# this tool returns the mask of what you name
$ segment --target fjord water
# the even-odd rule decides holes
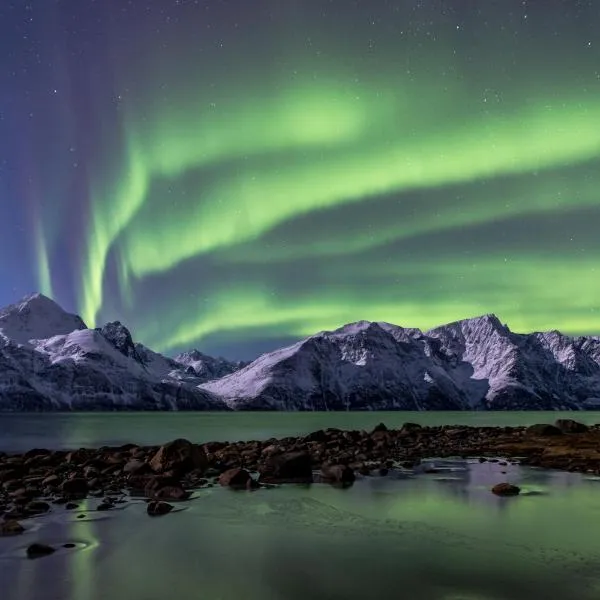
[[[217,487],[198,491],[190,502],[177,505],[178,511],[162,518],[150,519],[141,500],[109,512],[95,512],[93,499],[72,514],[57,506],[51,514],[29,522],[24,536],[0,539],[0,597],[4,600],[160,600],[166,598],[276,600],[400,598],[420,600],[525,600],[554,598],[583,600],[600,598],[600,544],[597,533],[600,510],[600,479],[591,476],[458,459],[432,461],[436,472],[360,478],[352,488],[340,489],[323,485],[283,487],[238,493]],[[519,424],[552,420],[563,415],[534,413],[421,413],[329,414],[29,415],[2,416],[1,447],[15,446],[19,431],[28,438],[28,447],[98,445],[124,442],[155,443],[182,436],[198,441],[210,439],[246,439],[288,435],[326,427],[369,428],[383,420],[391,427],[407,421],[426,423]],[[34,541],[55,545],[76,544],[43,559],[27,560],[23,550]],[[498,499],[489,492],[490,485],[507,480],[522,486],[522,496]],[[600,421],[599,414],[583,413],[576,418],[590,423]]]
[[[217,412],[153,412],[37,413],[0,413],[0,452],[20,452],[35,448],[64,449],[133,443],[141,445],[156,445],[181,437],[193,442],[266,440],[272,437],[298,436],[329,427],[354,430],[371,429],[383,421],[389,428],[399,427],[406,422],[415,422],[425,426],[451,425],[494,426],[512,426],[551,423],[560,418],[574,418],[587,424],[600,423],[600,412],[561,412],[471,411],[449,412],[437,411],[425,412],[392,411],[388,412]]]

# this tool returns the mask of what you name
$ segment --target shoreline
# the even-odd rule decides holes
[[[95,510],[109,510],[131,498],[144,498],[148,503],[148,514],[152,516],[165,514],[173,508],[168,502],[188,500],[193,491],[216,485],[237,489],[249,490],[287,483],[350,485],[360,477],[384,477],[391,473],[416,473],[422,460],[440,458],[477,459],[481,462],[517,462],[522,465],[600,475],[600,424],[589,426],[570,419],[559,419],[556,423],[514,427],[445,425],[428,427],[409,422],[397,429],[389,429],[382,423],[370,431],[330,429],[319,430],[304,436],[276,438],[259,441],[193,443],[182,438],[157,447],[131,444],[116,447],[84,448],[72,451],[66,450],[31,449],[19,454],[0,453],[0,535],[18,534],[13,523],[60,509],[72,510],[87,499],[98,499],[99,503]],[[506,487],[507,481],[498,481]]]

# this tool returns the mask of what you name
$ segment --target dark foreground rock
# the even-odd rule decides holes
[[[414,469],[425,458],[468,457],[502,462],[516,458],[524,465],[600,474],[600,425],[587,426],[572,420],[560,420],[553,424],[539,424],[528,427],[469,427],[456,425],[427,427],[408,422],[396,430],[380,424],[371,431],[346,431],[332,428],[316,431],[305,436],[232,443],[211,442],[200,445],[180,439],[161,446],[141,447],[133,444],[72,451],[55,451],[36,449],[20,455],[0,454],[0,510],[4,520],[0,522],[0,535],[17,534],[20,520],[50,512],[78,509],[73,500],[89,498],[86,510],[110,510],[130,496],[149,499],[148,514],[156,517],[173,509],[166,501],[184,501],[190,498],[191,491],[217,484],[230,489],[251,490],[257,487],[293,483],[309,484],[315,481],[347,487],[358,477],[383,476],[397,469]],[[498,488],[504,496],[509,488]]]
[[[513,485],[509,483],[499,483],[494,486],[491,490],[495,495],[502,496],[515,496],[520,494],[521,489],[517,486]]]
[[[174,507],[166,502],[156,501],[150,501],[147,506],[147,514],[150,516],[162,516],[167,514],[172,511]]]
[[[56,551],[53,547],[44,544],[38,543],[34,543],[29,546],[26,551],[27,557],[33,559],[43,557],[52,554]]]

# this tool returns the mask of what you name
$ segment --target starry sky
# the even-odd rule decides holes
[[[250,358],[300,337],[364,318],[426,328],[454,320],[494,312],[515,331],[554,329],[573,334],[600,333],[600,1],[591,0],[4,0],[0,4],[0,306],[33,291],[44,292],[94,326],[117,318],[130,327],[135,339],[168,354],[192,347],[233,358]]]

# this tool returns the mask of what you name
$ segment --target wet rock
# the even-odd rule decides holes
[[[560,419],[555,422],[555,426],[563,433],[568,434],[581,433],[585,433],[589,431],[589,427],[584,424],[571,419]]]
[[[132,459],[126,463],[123,467],[123,472],[126,474],[137,474],[137,475],[150,473],[153,472],[149,464],[141,460],[137,459]]]
[[[153,493],[153,498],[158,499],[167,500],[165,499],[182,501],[183,500],[187,500],[190,496],[190,492],[186,491],[180,486],[167,486],[160,488]]]
[[[47,556],[54,553],[55,549],[52,547],[44,544],[38,543],[34,543],[29,546],[26,551],[28,558],[32,559]]]
[[[52,474],[43,479],[41,483],[43,485],[41,486],[53,487],[57,487],[60,483],[60,479],[57,475],[53,474]]]
[[[90,457],[90,451],[83,448],[75,451],[68,452],[64,459],[68,463],[76,464],[80,465],[86,462]]]
[[[10,519],[0,522],[0,537],[7,536],[13,536],[18,535],[26,531],[18,521],[13,519]]]
[[[166,471],[173,471],[181,475],[195,469],[206,470],[208,463],[204,449],[184,439],[177,439],[159,448],[150,461],[149,464],[153,471],[158,473],[162,473]]]
[[[79,506],[79,505],[75,503],[71,502],[67,502],[69,503],[66,503],[65,508],[67,510],[74,510],[80,507]]]
[[[147,506],[147,514],[150,516],[160,516],[165,515],[172,511],[174,507],[166,502],[156,501],[150,501]]]
[[[172,477],[166,476],[154,476],[145,480],[144,493],[147,497],[153,497],[156,492],[160,489],[166,487],[177,485],[178,483],[176,479]]]
[[[536,424],[529,426],[526,430],[526,434],[536,436],[550,436],[561,435],[562,431],[557,427],[553,425],[547,424]]]
[[[355,474],[353,469],[345,465],[335,464],[337,465],[323,465],[320,473],[321,481],[327,483],[347,485],[352,484],[355,480]]]
[[[388,430],[387,426],[382,422],[381,421],[372,431],[372,433],[383,432],[387,432]]]
[[[515,496],[519,494],[521,490],[518,486],[508,483],[499,483],[492,487],[491,491],[496,495],[501,496]]]
[[[411,433],[419,431],[423,429],[423,428],[420,424],[409,422],[405,422],[402,426],[400,430],[401,433]]]
[[[97,506],[96,510],[99,511],[106,511],[110,510],[114,508],[114,504],[109,502],[102,502]]]
[[[60,487],[62,491],[66,496],[83,498],[88,495],[89,487],[87,480],[83,478],[75,477],[74,478],[65,480]]]
[[[221,486],[228,487],[235,489],[246,489],[252,479],[250,474],[247,470],[240,468],[233,468],[222,473],[219,477],[218,481]]]
[[[33,514],[40,514],[48,512],[50,509],[50,505],[43,501],[33,501],[28,503],[25,507],[26,512]]]
[[[268,457],[265,461],[259,468],[260,477],[259,481],[267,483],[312,483],[313,479],[312,464],[310,455],[305,452],[288,452],[281,454]]]

